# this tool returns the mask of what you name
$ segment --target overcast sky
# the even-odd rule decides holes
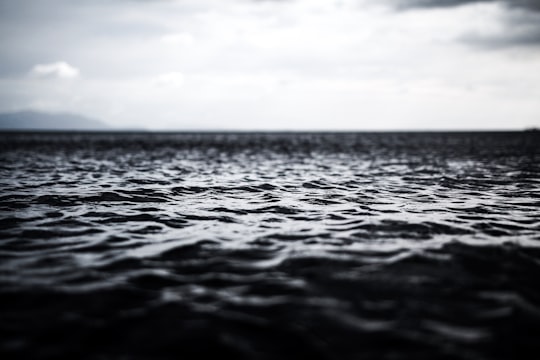
[[[97,118],[112,125],[161,129],[258,129],[281,130],[324,129],[346,130],[491,129],[518,129],[540,125],[540,0],[249,0],[0,0],[0,112],[27,110],[72,112]]]

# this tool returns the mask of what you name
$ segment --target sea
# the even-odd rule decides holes
[[[487,360],[538,359],[540,355],[540,133],[535,131],[515,132],[287,133],[151,133],[5,132],[0,134],[0,358],[5,359],[164,359],[347,359],[418,360],[444,359]]]

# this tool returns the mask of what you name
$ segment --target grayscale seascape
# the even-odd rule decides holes
[[[40,359],[393,359],[537,359],[540,347],[540,133],[532,132],[441,133],[4,133],[0,135],[0,346],[1,358]]]

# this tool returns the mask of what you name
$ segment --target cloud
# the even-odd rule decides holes
[[[501,21],[501,27],[496,31],[480,33],[474,32],[465,35],[460,38],[461,41],[489,49],[494,49],[520,47],[540,47],[540,12],[517,12],[513,11],[505,14]]]
[[[184,75],[180,72],[171,72],[167,73],[164,73],[159,75],[152,78],[152,83],[157,86],[160,87],[179,87],[183,85],[184,81]]]
[[[194,39],[192,35],[188,33],[172,33],[162,36],[160,39],[161,42],[165,44],[177,45],[181,45],[188,46],[193,44]]]
[[[38,64],[33,67],[30,72],[31,75],[36,77],[43,78],[73,79],[79,77],[80,73],[79,69],[63,61],[58,62],[45,64]]]
[[[401,9],[423,7],[429,8],[432,7],[451,7],[479,3],[501,3],[506,6],[526,9],[534,11],[540,11],[540,0],[390,0]]]
[[[498,20],[501,28],[496,31],[484,31],[467,34],[458,39],[464,42],[486,48],[530,47],[535,47],[540,46],[540,0],[389,0],[389,3],[399,11],[421,9],[451,8],[468,5],[478,5],[482,4],[489,5],[498,6],[503,10]]]

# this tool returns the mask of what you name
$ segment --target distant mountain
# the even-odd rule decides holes
[[[101,121],[74,114],[66,113],[51,113],[31,111],[22,111],[10,113],[0,113],[0,130],[108,130],[111,128]]]

